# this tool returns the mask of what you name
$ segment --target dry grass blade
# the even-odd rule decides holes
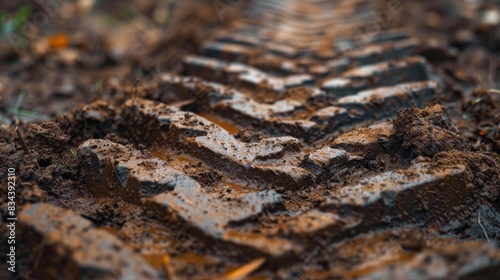
[[[487,234],[485,229],[481,223],[480,214],[479,212],[478,215],[478,220],[477,218],[478,223],[482,230],[485,236],[488,243],[489,243],[489,239],[488,234]]]
[[[489,89],[485,90],[485,92],[490,93],[495,93],[500,94],[500,90],[492,89]]]
[[[249,275],[260,267],[264,264],[265,260],[264,258],[259,258],[254,260],[253,260],[246,264],[226,273],[222,279],[227,280],[236,280],[243,279]]]

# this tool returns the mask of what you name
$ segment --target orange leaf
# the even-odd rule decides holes
[[[69,39],[67,35],[63,33],[59,34],[55,34],[48,37],[48,40],[50,48],[55,49],[65,48],[67,47],[69,43]]]

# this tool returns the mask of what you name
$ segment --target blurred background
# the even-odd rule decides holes
[[[182,72],[182,55],[189,53],[201,53],[203,41],[237,27],[245,17],[245,9],[253,1],[199,0],[128,0],[124,1],[70,0],[49,0],[43,1],[20,0],[16,1],[0,1],[0,123],[10,123],[14,120],[46,120],[58,113],[72,109],[80,103],[87,103],[98,98],[106,99],[112,98],[118,93],[131,91],[136,80],[146,81],[163,71]],[[409,26],[425,37],[420,54],[431,57],[443,64],[443,71],[474,84],[498,89],[498,57],[500,41],[500,1],[473,0],[405,1],[403,13],[397,19],[391,20],[391,25]],[[393,0],[372,1],[374,6],[387,7]],[[465,66],[457,68],[456,64]]]
[[[0,123],[9,123],[13,117],[23,120],[47,119],[55,114],[74,108],[79,103],[86,103],[100,97],[105,99],[113,96],[115,92],[125,90],[138,79],[151,79],[160,71],[181,71],[179,61],[185,53],[199,53],[202,40],[213,36],[213,30],[227,27],[239,13],[237,11],[224,13],[224,20],[217,16],[212,1],[135,0],[119,1],[96,1],[92,0],[56,1],[22,1],[0,1]]]

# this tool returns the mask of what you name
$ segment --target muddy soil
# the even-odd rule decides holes
[[[428,1],[411,2],[371,1],[193,1],[134,0],[121,2],[71,1],[53,6],[54,14],[34,32],[25,35],[22,26],[29,26],[45,13],[47,6],[26,1],[0,4],[6,16],[0,19],[3,37],[0,41],[0,146],[1,279],[497,279],[500,274],[500,10],[497,1],[448,1],[443,5]],[[15,272],[9,271],[9,224],[15,216]],[[8,187],[15,176],[15,190]]]

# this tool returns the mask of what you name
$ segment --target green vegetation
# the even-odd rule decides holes
[[[22,28],[32,13],[32,8],[27,6],[21,8],[15,13],[13,17],[9,18],[5,12],[0,11],[0,33],[2,36],[7,36],[16,32],[20,32]]]

